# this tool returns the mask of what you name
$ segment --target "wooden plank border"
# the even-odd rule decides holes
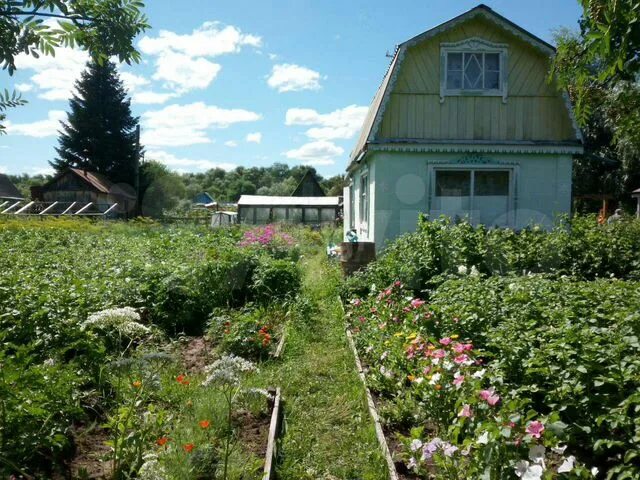
[[[268,440],[263,477],[261,478],[264,480],[273,480],[275,477],[275,468],[277,452],[277,438],[280,430],[281,420],[281,405],[282,401],[280,388],[278,387],[275,391],[273,403],[273,407],[270,426]]]
[[[282,335],[280,340],[273,355],[274,360],[275,359],[280,359],[282,355],[284,349],[287,332],[287,326],[286,323],[282,331]]]
[[[367,401],[369,412],[374,422],[376,434],[381,451],[386,461],[390,480],[398,480],[398,475],[386,439],[371,393],[367,385],[366,378],[352,335],[348,328],[345,330],[350,348],[354,356],[357,370],[366,392]]]

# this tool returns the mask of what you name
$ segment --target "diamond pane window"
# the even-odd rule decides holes
[[[501,91],[501,71],[502,65],[500,53],[478,52],[447,52],[446,57],[447,61],[446,76],[446,89],[453,90],[488,91]]]

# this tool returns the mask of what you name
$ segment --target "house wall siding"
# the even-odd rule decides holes
[[[455,165],[473,168],[475,164],[459,154],[377,152],[371,155],[371,167],[375,169],[378,180],[372,187],[374,201],[374,228],[371,239],[375,238],[377,250],[383,248],[386,242],[394,239],[404,233],[415,231],[419,214],[428,213],[431,190],[430,166]],[[512,168],[515,176],[514,207],[512,214],[513,227],[520,229],[536,223],[549,228],[558,215],[570,212],[571,198],[572,157],[567,155],[517,154],[485,154],[477,165]]]
[[[396,82],[375,140],[380,141],[391,139],[454,140],[525,141],[539,141],[552,142],[575,141],[575,131],[563,99],[554,85],[548,82],[549,59],[522,40],[500,29],[483,17],[477,17],[408,49],[400,68]],[[508,44],[508,97],[505,104],[502,97],[462,96],[448,96],[440,103],[440,44],[465,40],[472,37],[478,37],[494,43]]]

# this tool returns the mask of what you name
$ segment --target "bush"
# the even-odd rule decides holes
[[[251,289],[254,298],[257,303],[264,305],[277,301],[281,301],[290,298],[295,297],[300,290],[301,286],[301,274],[297,265],[291,261],[285,260],[275,260],[267,257],[263,257],[253,273]]]
[[[573,455],[581,462],[609,474],[609,478],[635,478],[639,475],[640,442],[637,433],[640,428],[640,341],[640,283],[616,280],[578,281],[570,279],[551,279],[538,276],[484,278],[466,275],[461,278],[445,280],[432,294],[429,303],[409,298],[399,283],[367,299],[354,301],[350,316],[358,347],[369,368],[370,383],[389,403],[383,408],[387,421],[406,422],[395,426],[404,432],[427,424],[428,430],[414,430],[411,437],[423,441],[426,436],[444,438],[460,451],[468,451],[467,457],[452,456],[440,458],[442,468],[459,468],[460,478],[476,477],[473,468],[504,468],[511,472],[517,458],[526,458],[526,450],[519,445],[554,447],[560,440],[568,446],[565,455]],[[541,421],[548,430],[538,442],[523,431],[525,422]],[[491,393],[496,400],[487,413],[486,399],[479,401],[482,391]],[[477,446],[476,439],[486,431],[488,436],[486,446]],[[475,414],[468,417],[460,414],[463,405],[468,405]],[[575,473],[588,476],[587,470],[576,467]],[[406,415],[406,405],[412,405],[412,415]],[[504,422],[515,424],[504,431]],[[559,460],[551,455],[546,464]],[[472,354],[463,349],[468,345]]]
[[[487,229],[483,227],[474,227],[465,221],[454,225],[448,218],[430,221],[425,217],[421,217],[417,231],[404,235],[386,247],[379,259],[362,272],[353,276],[347,283],[345,296],[367,294],[372,284],[380,288],[399,280],[416,294],[438,285],[441,274],[455,274],[460,266],[470,268],[474,266],[483,274],[493,276],[497,275],[520,274],[524,272],[545,273],[558,277],[567,275],[586,280],[613,276],[617,278],[640,279],[640,221],[629,220],[603,226],[598,225],[595,216],[576,216],[570,221],[559,221],[551,232],[535,227],[517,232],[506,229]]]

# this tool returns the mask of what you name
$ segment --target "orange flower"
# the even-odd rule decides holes
[[[177,378],[176,376],[176,381],[181,384],[184,385],[189,385],[190,381],[188,380],[187,380],[186,376],[181,374]]]
[[[140,388],[142,386],[142,382],[139,380],[137,380],[132,383],[133,387],[138,388]]]
[[[442,385],[440,384],[436,384],[435,387],[435,389],[439,391],[440,390],[442,389]]]
[[[192,443],[188,443],[183,445],[183,448],[186,453],[191,453],[195,447],[196,446]]]
[[[199,426],[203,429],[206,429],[210,427],[210,421],[206,420],[202,420],[199,422]]]
[[[165,446],[167,443],[169,439],[166,437],[161,437],[157,439],[156,444],[159,446]]]

